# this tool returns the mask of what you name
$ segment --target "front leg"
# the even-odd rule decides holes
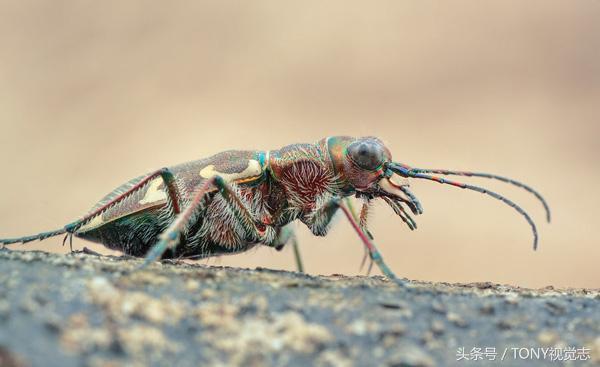
[[[322,236],[326,234],[331,220],[339,208],[341,209],[367,249],[369,253],[370,258],[376,263],[383,274],[390,279],[395,280],[397,279],[395,275],[384,262],[382,256],[369,236],[363,230],[358,222],[354,217],[356,214],[351,211],[347,206],[342,203],[340,197],[333,197],[324,200],[322,205],[318,206],[313,212],[301,220],[310,228],[314,235]]]
[[[306,224],[314,235],[319,236],[324,236],[327,234],[331,220],[338,210],[340,206],[340,197],[329,196],[317,201],[317,204],[315,209],[307,215],[300,219],[301,221]]]

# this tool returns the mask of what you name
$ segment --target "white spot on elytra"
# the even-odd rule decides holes
[[[101,226],[104,222],[103,217],[102,219],[102,214],[95,216],[92,220],[83,226],[78,229],[77,232],[86,232]]]
[[[229,182],[241,179],[258,176],[262,173],[262,170],[260,164],[257,160],[248,160],[248,165],[242,172],[236,173],[223,173],[216,170],[214,165],[209,165],[203,168],[199,173],[201,177],[205,178],[209,178],[218,175],[222,177],[225,181]]]
[[[143,198],[139,202],[139,204],[148,204],[157,202],[163,200],[167,200],[167,195],[165,191],[158,188],[163,182],[162,178],[158,177],[152,181],[149,185],[147,190]]]

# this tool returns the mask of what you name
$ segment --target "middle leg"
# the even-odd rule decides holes
[[[258,242],[263,239],[267,230],[260,231],[255,220],[255,219],[250,211],[238,195],[221,176],[213,176],[202,184],[196,192],[189,205],[180,213],[166,230],[160,235],[159,240],[150,250],[147,254],[141,267],[143,268],[163,255],[167,249],[176,247],[179,243],[180,234],[188,225],[194,214],[203,206],[207,206],[212,198],[206,196],[210,194],[221,195],[232,210],[235,216],[234,220],[240,225],[249,236]]]
[[[266,246],[273,247],[280,252],[286,244],[291,241],[293,249],[297,272],[304,273],[304,268],[303,263],[300,252],[299,245],[295,232],[293,228],[293,223],[292,223],[280,228],[276,236],[274,241],[271,243],[265,243]]]

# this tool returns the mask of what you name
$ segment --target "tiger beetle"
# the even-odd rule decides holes
[[[260,244],[280,250],[289,242],[293,242],[298,268],[303,270],[291,224],[296,218],[304,223],[314,235],[323,236],[327,234],[332,217],[341,210],[363,242],[370,258],[389,279],[396,279],[373,243],[367,224],[370,203],[377,198],[383,199],[412,231],[417,225],[406,208],[414,215],[423,214],[422,205],[409,189],[408,179],[424,179],[486,194],[512,207],[526,219],[534,234],[533,248],[537,248],[538,237],[535,224],[523,209],[505,197],[481,187],[449,180],[431,174],[489,178],[499,180],[525,189],[540,199],[550,222],[550,212],[546,202],[537,191],[515,180],[491,174],[440,169],[420,169],[392,161],[391,153],[380,139],[373,137],[356,138],[344,136],[336,136],[323,139],[314,144],[292,144],[278,150],[262,151],[226,151],[207,158],[166,168],[135,178],[115,189],[94,206],[88,214],[58,230],[12,239],[0,239],[1,244],[25,243],[65,234],[63,244],[74,236],[97,242],[131,256],[145,257],[142,268],[157,260],[178,258],[197,259],[246,251]],[[363,200],[358,214],[350,204],[351,195]]]

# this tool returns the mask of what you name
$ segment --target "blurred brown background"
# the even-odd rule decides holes
[[[530,227],[514,210],[482,195],[424,181],[411,184],[426,213],[416,218],[420,229],[411,233],[385,204],[377,204],[371,227],[386,260],[399,275],[413,279],[448,281],[490,281],[527,286],[561,286],[600,287],[600,249],[598,237],[600,121],[600,1],[472,1],[449,2],[413,1],[246,2],[54,1],[1,1],[0,10],[0,154],[4,177],[0,184],[0,237],[12,237],[56,228],[84,214],[102,196],[126,180],[159,167],[204,157],[225,149],[274,149],[293,142],[312,142],[328,135],[376,135],[388,142],[396,160],[417,166],[490,171],[525,181],[541,191],[552,205],[554,219],[551,225],[544,224],[542,207],[529,194],[501,183],[473,180],[509,196],[529,211],[540,227],[540,251],[532,252]],[[314,238],[304,226],[297,225],[308,272],[316,274],[356,274],[364,250],[347,222],[341,216],[328,237]],[[280,253],[269,248],[207,261],[211,264],[294,269],[291,247]],[[23,247],[65,252],[58,237]],[[77,249],[90,244],[76,239]]]

